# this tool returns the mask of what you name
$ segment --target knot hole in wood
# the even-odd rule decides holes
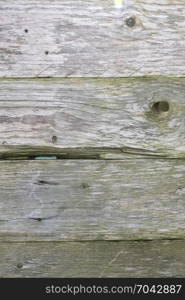
[[[159,102],[155,102],[152,106],[152,112],[155,114],[160,114],[165,113],[169,111],[170,107],[169,103],[166,101],[157,101]]]

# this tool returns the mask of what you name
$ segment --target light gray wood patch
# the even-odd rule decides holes
[[[4,162],[0,161],[0,241],[71,241],[94,240],[130,240],[176,238],[185,239],[185,203],[184,199],[185,191],[184,175],[185,171],[185,164],[183,160],[144,159],[130,159],[121,161],[75,160]]]
[[[185,43],[185,5],[183,0],[145,0],[141,1],[131,0],[123,0],[123,5],[121,9],[115,8],[115,0],[43,0],[0,0],[1,17],[0,28],[0,76],[7,77],[65,77],[69,76],[76,77],[119,77],[155,75],[185,76],[185,57],[184,53]],[[129,21],[134,17],[136,21]]]

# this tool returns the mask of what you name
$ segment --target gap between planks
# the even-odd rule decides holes
[[[106,147],[99,148],[97,147],[66,148],[54,147],[50,146],[43,146],[21,145],[23,146],[15,145],[0,145],[0,160],[27,160],[25,159],[32,160],[41,158],[62,159],[98,159],[107,160],[105,159],[111,160],[139,158],[158,158],[165,159],[163,158],[170,159],[184,159],[184,157],[179,157],[179,154],[174,153],[174,157],[168,157],[168,154],[152,151],[137,148],[125,147],[116,148]]]

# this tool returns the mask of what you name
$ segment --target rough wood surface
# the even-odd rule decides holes
[[[184,255],[185,249],[185,241],[153,241],[145,242],[138,242],[64,242],[58,243],[54,242],[30,243],[1,243],[0,252],[0,277],[58,277],[62,278],[75,277],[135,277],[185,277],[185,259]]]
[[[133,0],[123,1],[119,8],[115,6],[115,0],[0,0],[0,159],[24,159],[50,155],[61,159],[53,161],[0,161],[0,277],[185,277],[184,265],[185,237],[185,185],[184,181],[185,161],[181,159],[161,159],[165,158],[185,158],[185,105],[184,101],[185,89],[185,79],[175,78],[185,76],[185,41],[183,37],[185,33],[185,3],[180,0]],[[53,77],[53,79],[42,79],[38,77]],[[128,77],[117,79],[111,77]],[[172,241],[161,241],[168,238]],[[74,77],[89,77],[84,79]]]
[[[184,96],[185,92],[185,79],[179,79],[78,79],[68,79],[6,80],[0,80],[0,145],[0,158],[9,158],[19,156],[25,157],[35,155],[54,154],[68,158],[72,157],[89,158],[119,158],[124,157],[126,153],[130,154],[155,155],[169,157],[185,157],[185,124],[184,120],[185,110]],[[153,104],[165,100],[169,105],[169,111],[163,112],[153,109]],[[79,148],[76,153],[73,148]],[[18,146],[11,148],[12,144]]]
[[[75,160],[0,162],[0,241],[69,241],[92,240],[130,240],[176,238],[185,238],[185,203],[184,199],[185,191],[184,175],[185,171],[185,164],[183,160],[130,159],[121,161]]]
[[[185,76],[185,57],[184,53],[185,41],[183,37],[185,33],[185,5],[183,0],[144,0],[140,1],[132,0],[123,0],[122,8],[116,8],[114,0],[31,0],[0,0],[1,17],[0,28],[0,76],[7,77],[45,77],[49,76],[62,77],[71,76],[94,77],[98,76],[117,77],[152,75],[160,75]]]

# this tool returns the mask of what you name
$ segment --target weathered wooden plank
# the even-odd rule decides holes
[[[184,179],[185,167],[185,160],[141,159],[130,159],[121,161],[75,160],[4,162],[0,161],[0,241],[64,241],[93,240],[126,240],[159,239],[167,238],[174,239],[185,237],[185,203],[184,199],[185,187]]]
[[[0,250],[0,277],[58,277],[62,278],[75,277],[136,277],[185,277],[185,259],[184,255],[185,249],[185,241],[176,241],[122,242],[108,242],[65,242],[59,243],[55,242],[19,243],[1,243]]]
[[[60,77],[72,76],[77,77],[94,77],[99,76],[112,77],[121,77],[151,75],[168,75],[185,76],[185,57],[184,53],[185,43],[184,37],[185,33],[185,5],[183,0],[144,0],[140,1],[132,0],[123,0],[122,8],[116,8],[113,0],[44,0],[0,0],[1,17],[0,26],[0,76],[7,77],[45,77],[49,76]]]
[[[185,91],[185,79],[77,79],[1,80],[0,85],[0,145],[0,158],[8,158],[19,156],[25,157],[34,155],[55,154],[62,157],[117,158],[123,157],[126,153],[164,156],[169,157],[185,157],[185,125],[184,121],[185,107],[184,97]],[[166,103],[167,107],[161,107],[158,103]],[[16,146],[11,148],[12,144]],[[72,148],[80,148],[75,150]]]

